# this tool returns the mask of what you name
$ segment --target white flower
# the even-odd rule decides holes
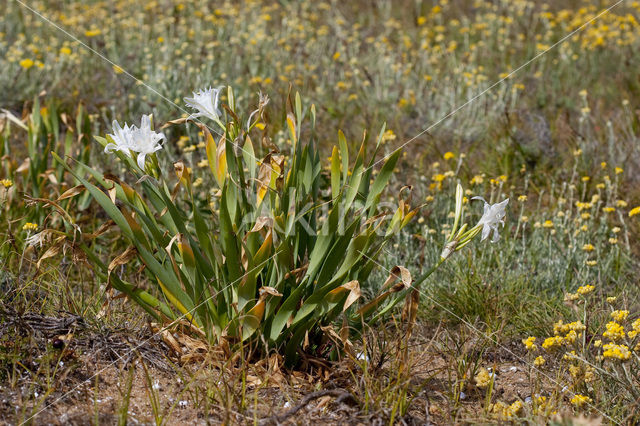
[[[494,232],[491,242],[497,242],[500,237],[498,233],[498,224],[502,224],[504,227],[504,218],[506,214],[505,209],[509,201],[508,198],[502,202],[490,205],[481,197],[474,197],[471,199],[481,199],[484,203],[484,213],[476,227],[482,226],[482,235],[481,240],[485,240],[489,235],[492,229]]]
[[[151,129],[151,115],[142,115],[140,128],[134,125],[129,127],[126,123],[123,129],[116,120],[113,123],[113,128],[114,134],[109,135],[113,141],[105,146],[105,152],[110,153],[117,151],[127,152],[132,151],[138,153],[137,159],[137,163],[140,168],[144,170],[146,155],[154,153],[162,148],[161,141],[166,139],[165,134],[156,132]]]
[[[213,89],[209,88],[204,90],[200,90],[197,92],[193,92],[193,98],[184,98],[185,103],[190,107],[198,110],[198,112],[190,116],[189,118],[207,117],[215,121],[220,121],[221,112],[218,108],[220,88]]]
[[[138,152],[137,162],[139,167],[144,170],[146,155],[154,153],[162,148],[161,141],[167,139],[163,133],[157,133],[151,129],[151,115],[143,115],[141,121],[141,125],[139,129],[134,130],[132,140],[132,145],[130,149],[135,152]]]
[[[107,153],[111,153],[115,151],[120,151],[127,152],[130,147],[132,146],[131,139],[133,131],[136,127],[134,126],[129,127],[125,122],[124,129],[120,126],[118,122],[114,120],[112,124],[113,134],[109,134],[109,135],[113,141],[113,143],[106,144],[104,152]]]

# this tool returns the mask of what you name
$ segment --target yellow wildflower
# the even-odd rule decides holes
[[[632,326],[633,330],[630,331],[626,334],[630,337],[628,338],[635,338],[639,333],[640,335],[640,318],[637,318],[632,324]]]
[[[608,338],[613,341],[624,338],[625,334],[624,327],[621,325],[613,321],[606,323],[606,330],[603,334],[603,338],[604,337]]]
[[[629,211],[628,215],[630,216],[628,217],[636,216],[634,215],[640,214],[640,206],[637,206]]]
[[[534,365],[537,367],[539,367],[545,364],[546,361],[545,361],[544,357],[540,356],[537,356],[534,361]]]
[[[13,186],[13,181],[9,179],[3,179],[1,180],[0,181],[0,185],[7,189]]]
[[[93,37],[97,36],[101,34],[101,30],[99,29],[91,29],[93,30],[88,30],[84,33],[86,37]]]
[[[572,397],[571,402],[573,405],[579,408],[585,405],[586,404],[591,404],[592,400],[592,399],[587,396],[577,394]]]
[[[445,160],[449,160],[455,158],[455,154],[454,154],[451,152],[446,152],[443,157]]]
[[[564,301],[567,302],[569,302],[577,300],[579,298],[579,294],[577,293],[566,293],[564,297]]]
[[[630,358],[631,354],[628,347],[625,345],[618,345],[614,343],[608,343],[603,346],[604,351],[603,356],[604,358],[617,359],[622,361],[626,361]]]
[[[595,250],[595,248],[592,244],[588,243],[589,244],[584,244],[582,248],[583,251],[590,252],[594,250]]]
[[[492,378],[492,376],[486,368],[481,368],[477,375],[475,377],[475,382],[477,387],[481,388],[485,388],[490,385]]]
[[[568,324],[564,324],[563,320],[560,320],[554,324],[554,334],[557,335],[563,334],[569,331],[569,329]]]
[[[580,375],[581,377],[582,369],[578,366],[574,365],[570,365],[569,368],[570,375],[575,379],[578,379]]]
[[[564,338],[564,342],[567,343],[574,343],[576,340],[578,336],[575,330],[572,330],[568,332]]]
[[[545,350],[550,351],[556,349],[562,345],[563,341],[562,337],[558,336],[552,336],[554,337],[549,337],[545,339],[545,340],[542,344],[542,346]]]
[[[586,209],[588,209],[592,207],[592,204],[589,202],[583,202],[577,201],[575,204],[579,211]]]
[[[511,404],[508,409],[507,416],[505,417],[510,418],[517,416],[520,411],[521,411],[523,407],[523,403],[521,401],[517,400]]]
[[[522,342],[526,349],[531,351],[536,350],[535,342],[536,338],[537,337],[531,336],[526,339],[522,339]]]
[[[592,367],[588,366],[585,368],[584,375],[584,381],[588,383],[593,382],[595,378],[595,371]]]
[[[481,175],[476,175],[471,179],[470,184],[473,185],[478,185],[483,183],[484,181],[484,177]]]
[[[31,59],[27,58],[20,61],[19,64],[22,68],[27,69],[27,70],[31,68],[36,63]]]
[[[627,319],[629,312],[628,310],[616,310],[612,312],[611,313],[611,317],[612,317],[614,321],[621,322]]]
[[[38,229],[38,225],[34,223],[28,222],[21,228],[26,231],[34,231]]]
[[[595,290],[595,286],[591,285],[584,285],[586,286],[582,286],[577,289],[577,293],[581,295],[585,295],[590,293],[594,291]]]

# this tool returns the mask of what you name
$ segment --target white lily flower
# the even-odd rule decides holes
[[[143,115],[141,121],[140,129],[136,125],[128,126],[126,123],[123,129],[116,120],[113,123],[113,128],[114,134],[109,135],[113,141],[105,146],[105,152],[110,153],[117,151],[127,152],[132,151],[138,153],[137,159],[137,163],[140,168],[144,170],[146,158],[146,155],[154,153],[162,148],[161,140],[166,140],[165,134],[156,132],[151,129],[151,115]]]
[[[133,131],[132,144],[129,149],[135,152],[139,153],[137,159],[138,166],[143,170],[145,165],[146,155],[155,153],[157,151],[163,148],[161,141],[166,140],[165,134],[156,132],[151,129],[151,115],[142,115],[141,124],[140,128]]]
[[[484,213],[476,227],[482,226],[482,235],[481,240],[485,240],[493,229],[493,235],[492,242],[497,242],[500,237],[498,233],[498,224],[502,224],[503,227],[506,214],[505,210],[509,200],[508,198],[502,202],[491,205],[484,200],[484,198],[478,196],[471,199],[481,199],[484,203]]]
[[[185,103],[190,107],[198,110],[199,111],[188,118],[207,117],[217,122],[220,121],[221,112],[218,108],[220,88],[213,89],[210,87],[207,89],[196,92],[193,92],[193,98],[184,98]]]
[[[118,122],[114,120],[112,124],[112,128],[114,133],[109,135],[113,141],[105,146],[104,152],[109,154],[115,151],[120,151],[127,152],[132,145],[131,141],[132,139],[132,133],[137,126],[133,126],[129,127],[125,122],[124,129],[120,126]]]

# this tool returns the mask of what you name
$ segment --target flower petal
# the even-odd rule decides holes
[[[483,241],[489,236],[491,229],[491,227],[487,224],[483,225],[481,241]]]
[[[144,171],[145,167],[146,155],[146,153],[140,153],[137,158],[137,163],[140,168]]]

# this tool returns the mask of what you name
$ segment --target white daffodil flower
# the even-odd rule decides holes
[[[484,213],[476,227],[482,226],[482,235],[481,240],[485,240],[493,229],[493,237],[491,242],[497,242],[500,237],[498,231],[498,225],[501,224],[504,226],[504,219],[506,215],[505,209],[509,201],[508,198],[502,202],[490,205],[481,197],[477,196],[472,198],[482,200],[484,203]]]
[[[140,168],[144,170],[146,158],[146,155],[154,153],[162,148],[161,141],[166,140],[164,133],[157,133],[151,129],[151,115],[142,115],[140,128],[134,125],[129,127],[126,123],[123,129],[116,120],[113,123],[113,128],[114,134],[109,135],[113,141],[105,146],[105,152],[110,153],[117,151],[129,152],[132,151],[138,153],[137,159],[137,163]]]
[[[220,88],[214,89],[210,88],[196,92],[193,92],[193,98],[184,97],[184,102],[190,107],[198,110],[198,112],[191,115],[189,118],[207,117],[219,123],[220,120],[221,112],[218,107],[220,91]]]

